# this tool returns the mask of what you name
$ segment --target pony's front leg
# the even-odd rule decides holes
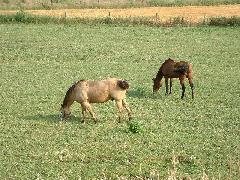
[[[125,109],[127,110],[129,119],[130,121],[132,118],[132,114],[131,110],[128,106],[128,103],[127,105],[125,98],[123,101],[122,99],[122,104]]]
[[[82,123],[85,123],[86,116],[87,112],[86,108],[82,107],[82,114],[83,118]]]
[[[116,100],[116,104],[118,109],[118,122],[120,123],[121,122],[122,114],[123,107],[122,100]]]
[[[91,115],[94,120],[95,124],[97,121],[97,119],[95,114],[89,102],[86,101],[82,103],[82,105],[85,109],[89,111]]]

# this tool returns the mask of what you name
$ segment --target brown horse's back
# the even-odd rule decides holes
[[[169,58],[169,59],[165,61],[162,65],[160,69],[164,77],[171,78],[178,78],[180,74],[181,75],[187,75],[189,67],[189,63],[185,62],[186,61],[181,61],[177,62]]]

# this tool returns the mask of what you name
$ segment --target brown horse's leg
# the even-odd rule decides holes
[[[181,99],[183,99],[185,91],[184,77],[180,77],[180,79],[179,77],[180,83],[182,87],[182,94]]]
[[[165,81],[166,91],[165,95],[168,95],[168,79],[169,78],[165,77]]]
[[[194,99],[194,85],[192,80],[193,79],[189,77],[189,79],[188,77],[189,82],[192,92],[192,99]]]
[[[131,110],[128,106],[128,103],[127,105],[125,98],[123,101],[122,99],[122,104],[125,109],[127,110],[129,119],[130,121],[132,118],[131,114],[132,114]]]
[[[118,109],[118,122],[120,123],[121,122],[122,114],[123,107],[122,100],[116,100],[116,104]]]
[[[97,122],[96,116],[89,102],[86,101],[82,103],[83,105],[86,109],[87,110],[88,110],[93,118],[95,123]]]
[[[170,90],[169,94],[172,94],[172,84],[173,80],[174,79],[170,78]]]

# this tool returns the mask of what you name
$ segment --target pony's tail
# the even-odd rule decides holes
[[[183,64],[179,66],[174,69],[174,72],[181,74],[183,74],[187,73],[189,69],[188,64]]]
[[[117,84],[121,89],[125,90],[129,88],[129,85],[127,81],[125,80],[119,80],[118,79]]]

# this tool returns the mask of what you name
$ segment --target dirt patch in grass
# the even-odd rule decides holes
[[[196,6],[174,7],[150,7],[138,8],[116,9],[66,9],[44,10],[26,10],[26,12],[36,15],[44,15],[62,17],[60,16],[65,16],[69,18],[78,17],[83,17],[94,18],[105,17],[110,16],[116,18],[121,17],[152,17],[153,19],[157,19],[161,21],[166,21],[171,18],[178,17],[182,17],[188,21],[193,22],[198,22],[203,21],[204,18],[217,17],[221,16],[226,17],[236,16],[240,16],[240,4],[236,5],[231,5],[209,6]],[[7,14],[16,13],[16,11],[0,10],[0,14]]]

